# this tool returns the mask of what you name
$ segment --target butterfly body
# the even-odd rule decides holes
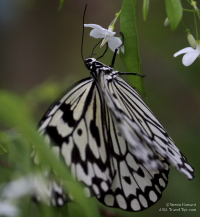
[[[141,98],[137,92],[120,77],[121,73],[114,70],[112,66],[107,66],[93,58],[84,59],[85,67],[90,71],[91,77],[84,79],[78,83],[72,88],[57,102],[52,105],[41,120],[39,130],[40,133],[51,147],[54,152],[62,159],[70,170],[75,179],[81,182],[85,185],[84,190],[87,196],[95,195],[99,201],[108,206],[115,207],[130,211],[139,211],[147,208],[159,200],[168,182],[169,164],[173,165],[176,169],[192,180],[194,171],[187,162],[185,157],[181,153],[167,133]],[[66,201],[66,194],[57,186],[51,188],[52,203],[58,206],[63,205]]]

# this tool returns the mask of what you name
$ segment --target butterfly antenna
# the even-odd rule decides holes
[[[84,61],[83,52],[83,48],[84,34],[84,21],[87,7],[87,3],[84,10],[83,18],[83,22],[82,25],[83,23],[82,27],[83,25],[82,34],[81,49],[81,56],[83,61]]]
[[[110,66],[110,67],[114,68],[115,58],[116,60],[116,55],[118,51],[124,44],[124,36],[122,32],[120,32],[120,34],[122,37],[122,44],[117,48],[115,50],[113,57],[112,62]]]
[[[94,54],[94,50],[103,40],[102,38],[94,47],[92,51],[92,54],[88,57],[93,57],[91,56],[96,55]],[[97,60],[103,57],[107,51],[108,49],[108,45],[106,42],[106,48],[104,52],[101,56],[96,59]]]

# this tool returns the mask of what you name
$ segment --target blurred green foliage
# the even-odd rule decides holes
[[[67,170],[65,165],[59,161],[56,157],[51,151],[45,144],[42,138],[38,135],[36,130],[34,126],[36,126],[30,115],[29,111],[31,108],[27,106],[22,98],[13,94],[1,90],[0,95],[0,104],[5,106],[0,106],[0,119],[2,123],[16,130],[8,131],[7,135],[4,133],[0,134],[7,137],[6,141],[5,146],[7,143],[7,149],[4,148],[8,154],[8,159],[4,162],[12,172],[10,170],[11,177],[8,178],[11,180],[17,176],[25,176],[34,171],[34,166],[31,162],[31,151],[31,144],[34,144],[36,150],[38,154],[41,161],[41,165],[49,165],[62,180],[65,180],[64,185],[68,191],[70,191],[75,199],[76,203],[80,205],[84,216],[92,217],[95,216],[99,216],[95,203],[85,199],[82,189],[83,189],[81,185],[71,177],[70,172]],[[7,141],[10,138],[10,142]]]

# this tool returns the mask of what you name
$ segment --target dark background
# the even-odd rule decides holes
[[[145,79],[145,86],[147,93],[148,105],[176,143],[178,147],[184,154],[187,158],[189,162],[195,169],[195,174],[196,178],[192,181],[187,180],[184,176],[171,167],[168,186],[164,192],[162,198],[157,204],[145,211],[138,213],[119,212],[124,216],[145,216],[149,215],[160,216],[198,216],[200,213],[200,189],[199,180],[200,168],[199,164],[200,146],[200,90],[199,86],[200,80],[200,72],[199,70],[200,62],[198,58],[191,66],[187,67],[182,65],[182,57],[173,58],[173,54],[183,48],[189,46],[182,24],[174,31],[164,27],[163,24],[166,17],[165,6],[164,1],[151,0],[148,17],[145,23],[142,18],[142,1],[139,1],[139,22],[138,26],[139,30],[139,38],[143,72],[147,76]],[[100,1],[84,0],[67,0],[62,10],[58,12],[59,0],[20,0],[16,1],[6,0],[0,0],[0,83],[1,89],[6,89],[22,96],[45,81],[57,81],[63,86],[63,90],[82,78],[89,76],[89,72],[85,68],[81,58],[80,52],[82,28],[82,17],[85,4],[88,3],[88,7],[85,20],[85,23],[95,23],[107,28],[114,16],[121,8],[122,1],[118,0],[104,0]],[[166,208],[166,203],[178,204],[183,203],[191,204],[196,203],[197,212],[162,212],[158,210],[161,208]],[[98,42],[89,36],[90,29],[85,29],[84,56],[90,55],[93,46]],[[183,20],[195,37],[193,13],[183,13]],[[35,115],[35,121],[38,122],[40,118],[46,110],[51,102],[40,108]],[[109,51],[101,61],[109,65],[112,58],[112,52]],[[118,56],[115,69],[121,71],[125,71],[123,64]],[[185,1],[184,7],[190,8],[190,5]],[[116,31],[119,32],[119,23],[117,25]],[[191,208],[187,207],[182,206],[182,208]]]

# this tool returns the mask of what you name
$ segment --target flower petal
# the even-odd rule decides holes
[[[108,41],[108,45],[110,49],[114,52],[116,48],[118,48],[122,43],[121,39],[118,37],[113,37],[115,36],[111,37],[110,37]]]
[[[174,56],[175,57],[181,54],[190,52],[194,51],[194,49],[190,47],[186,47],[188,48],[185,48],[175,53]]]
[[[100,32],[96,29],[92,29],[94,30],[91,30],[90,35],[91,37],[98,38],[103,38],[106,36]]]
[[[97,30],[102,34],[104,34],[104,36],[109,35],[109,36],[113,36],[117,33],[110,30],[104,28],[99,25],[95,24],[84,24],[84,27],[90,27]]]
[[[200,54],[200,52],[198,50],[194,50],[194,51],[188,53],[183,56],[182,63],[186,66],[190,66],[196,59]]]
[[[94,29],[100,29],[98,30],[105,29],[100,26],[101,25],[94,24],[84,24],[84,27],[90,27]]]
[[[100,47],[100,48],[104,46],[105,44],[106,43],[107,43],[110,37],[111,36],[106,35],[108,36],[104,37],[104,39],[103,39],[101,44]]]

